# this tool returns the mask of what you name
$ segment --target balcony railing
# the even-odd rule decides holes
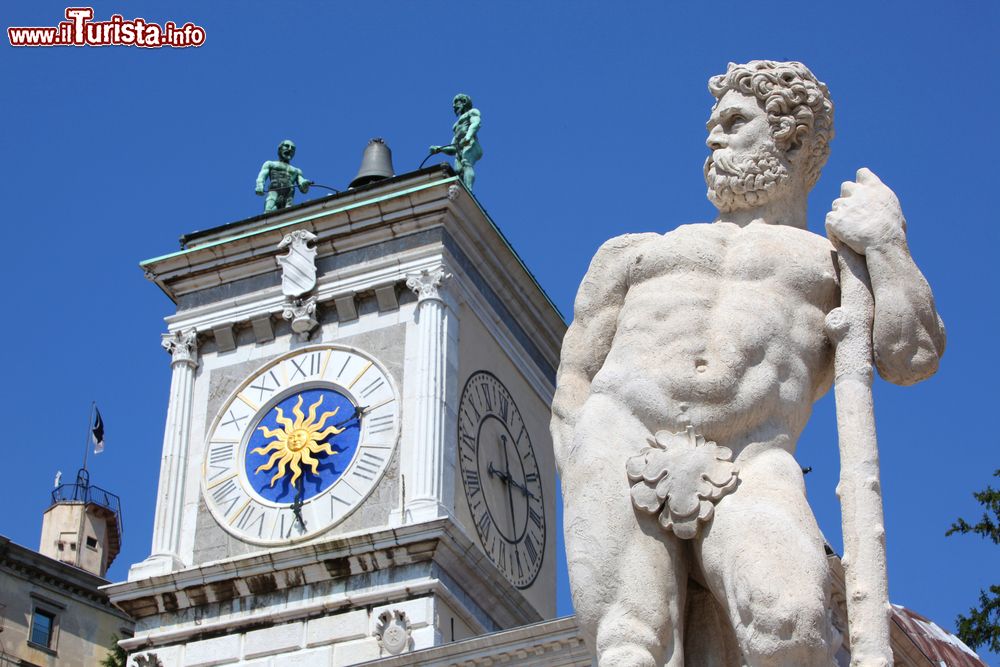
[[[53,504],[64,502],[78,502],[86,504],[92,503],[105,508],[114,513],[117,521],[119,535],[122,536],[121,504],[118,496],[104,489],[89,483],[89,476],[78,474],[77,483],[71,484],[61,484],[52,491],[52,500]]]

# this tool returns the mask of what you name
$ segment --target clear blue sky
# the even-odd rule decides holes
[[[891,598],[950,628],[983,587],[1000,580],[1000,549],[973,537],[943,537],[955,516],[978,517],[971,491],[984,487],[1000,463],[996,425],[997,215],[987,201],[998,180],[986,161],[997,154],[996,36],[1000,15],[994,2],[738,3],[446,2],[132,2],[98,2],[95,15],[196,22],[208,31],[204,47],[186,50],[111,48],[14,49],[1,44],[5,259],[2,340],[8,407],[0,532],[34,548],[55,471],[71,477],[79,466],[89,403],[96,398],[107,423],[107,449],[91,466],[94,482],[121,495],[125,510],[125,548],[109,574],[116,580],[148,553],[170,370],[158,338],[172,305],[137,269],[138,260],[175,250],[179,234],[255,215],[262,207],[252,190],[257,169],[285,136],[298,142],[297,165],[318,182],[342,187],[354,176],[366,140],[382,135],[392,147],[397,173],[416,168],[429,144],[449,141],[452,95],[469,92],[484,118],[476,194],[562,311],[569,316],[576,287],[599,243],[623,232],[660,231],[712,217],[701,173],[710,96],[705,82],[729,62],[760,58],[802,60],[829,86],[838,110],[831,158],[811,198],[810,227],[817,232],[840,183],[867,165],[898,193],[908,219],[912,252],[933,287],[950,334],[940,374],[920,385],[903,389],[879,381],[875,390],[886,502]],[[827,539],[840,550],[836,440],[832,395],[820,402],[798,448],[813,505]],[[37,1],[4,4],[3,25],[56,25],[66,5]],[[563,578],[559,610],[571,611]]]

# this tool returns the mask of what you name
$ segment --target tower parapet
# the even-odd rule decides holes
[[[120,501],[117,495],[90,483],[89,474],[86,469],[79,469],[75,483],[58,485],[52,492],[52,504],[44,513],[39,552],[54,559],[77,567],[102,577],[121,550],[122,530]]]

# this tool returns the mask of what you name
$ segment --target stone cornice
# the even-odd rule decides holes
[[[487,635],[480,636],[394,657],[383,658],[360,664],[375,667],[475,667],[499,664],[517,665],[521,667],[557,667],[590,664],[590,657],[582,640],[574,617],[565,617]]]
[[[363,270],[352,270],[323,275],[318,278],[315,294],[319,303],[335,301],[338,297],[372,291],[379,287],[403,281],[406,271],[418,271],[439,261],[440,253],[432,248],[420,248],[371,261]],[[226,324],[239,324],[262,314],[280,314],[285,300],[278,285],[271,288],[181,311],[166,318],[170,331],[193,328],[201,332],[211,331],[214,327]]]
[[[508,583],[457,525],[448,518],[366,533],[360,533],[181,570],[164,575],[103,587],[113,602],[140,620],[146,617],[261,595],[269,595],[283,590],[420,563],[436,563],[449,577],[448,583],[429,575],[396,584],[378,586],[359,592],[346,589],[343,594],[315,600],[288,610],[286,615],[290,618],[425,594],[448,593],[450,598],[460,593],[475,601],[501,627],[510,627],[540,620],[538,615],[520,592]],[[162,632],[136,633],[135,646],[179,640],[213,633],[213,625],[203,620],[198,623],[173,628],[167,638]],[[219,621],[218,633],[232,632],[232,619]],[[460,587],[461,591],[447,591],[451,584]]]
[[[317,204],[322,204],[324,209],[342,208],[351,209],[362,203],[375,199],[382,199],[386,192],[396,192],[401,189],[397,184],[405,180],[411,185],[416,182],[429,182],[455,176],[454,170],[446,162],[353,188],[335,194],[304,201],[287,208],[259,214],[246,219],[231,222],[212,228],[183,235],[180,239],[183,251],[202,247],[237,235],[281,225],[301,219],[304,211],[315,211]]]
[[[393,238],[440,222],[441,213],[448,206],[447,187],[454,177],[428,181],[425,177],[413,182],[396,183],[396,189],[385,188],[368,193],[369,197],[348,203],[319,200],[288,215],[282,221],[269,226],[233,229],[229,235],[183,251],[144,261],[140,265],[151,279],[174,301],[180,295],[214,285],[275,270],[279,243],[286,234],[299,228],[317,236],[314,243],[318,258]]]
[[[10,541],[7,537],[0,536],[0,570],[6,571],[13,575],[59,594],[71,597],[75,600],[130,621],[121,610],[114,607],[101,587],[107,584],[107,580],[68,564],[63,563]]]

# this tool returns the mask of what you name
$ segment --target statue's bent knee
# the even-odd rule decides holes
[[[600,667],[635,666],[659,666],[663,662],[661,654],[664,649],[660,635],[656,629],[632,615],[618,615],[612,611],[600,622],[597,634],[597,651]]]
[[[658,667],[659,663],[648,650],[632,645],[614,646],[599,653],[599,667]]]
[[[741,610],[741,616],[749,620],[739,633],[743,650],[754,667],[779,667],[784,666],[827,667],[831,664],[832,651],[829,613],[824,604],[811,600],[797,599],[793,597],[779,603],[752,610]]]

